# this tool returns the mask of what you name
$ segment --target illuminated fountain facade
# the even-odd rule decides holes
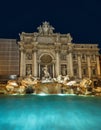
[[[45,66],[47,69],[48,74],[46,78],[52,78],[56,77],[60,75],[64,76],[69,75],[70,77],[79,78],[81,79],[85,77],[92,78],[98,78],[100,75],[99,53],[99,51],[98,44],[89,44],[73,43],[72,40],[73,40],[70,34],[66,34],[54,33],[54,27],[53,27],[49,24],[50,23],[45,21],[37,28],[38,30],[38,32],[31,33],[27,33],[23,32],[20,34],[20,41],[18,42],[19,46],[20,54],[20,76],[22,76],[31,75],[35,77],[39,77],[40,79],[45,78]]]

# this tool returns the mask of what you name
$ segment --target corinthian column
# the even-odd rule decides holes
[[[24,57],[23,52],[22,50],[20,53],[20,76],[23,76],[23,70],[24,72],[23,67],[24,69],[23,65],[23,61]]]
[[[99,55],[96,56],[97,66],[97,73],[99,77],[100,75],[100,64],[99,59]]]
[[[70,72],[70,76],[73,76],[73,65],[72,54],[73,53],[69,52],[69,64]]]
[[[37,77],[37,63],[36,52],[38,51],[34,50],[33,49],[34,55],[33,55],[34,67],[34,76]]]
[[[66,44],[68,45],[68,54],[69,66],[69,72],[70,76],[74,76],[73,69],[73,61],[72,57],[73,47],[72,43],[69,41],[71,43]]]
[[[32,73],[36,78],[38,76],[37,67],[38,63],[37,65],[37,46],[38,42],[36,42],[36,37],[34,37],[33,40],[32,44],[33,48],[32,50],[33,54],[33,62]]]
[[[81,58],[79,54],[78,57],[78,68],[79,74],[79,78],[82,78],[82,74],[81,67]]]
[[[87,55],[87,59],[88,69],[88,75],[90,79],[91,77],[91,66],[90,59],[90,55]]]
[[[25,76],[26,75],[25,72],[25,52],[23,51],[25,51],[23,47],[21,47],[20,50],[20,76]]]
[[[56,71],[56,78],[60,73],[60,66],[59,55],[59,51],[56,51],[56,67],[55,65],[56,69],[55,67]]]
[[[54,62],[53,64],[53,79],[54,77]]]

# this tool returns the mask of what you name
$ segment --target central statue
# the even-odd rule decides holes
[[[50,78],[50,74],[49,74],[47,65],[45,65],[42,70],[43,70],[44,74],[44,77],[42,78],[46,78],[44,79],[49,78]]]

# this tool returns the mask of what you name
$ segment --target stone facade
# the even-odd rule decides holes
[[[45,21],[37,28],[38,30],[38,32],[31,33],[27,33],[23,32],[20,34],[20,41],[18,42],[19,46],[20,54],[20,76],[25,76],[30,74],[36,77],[42,78],[43,76],[43,69],[46,65],[47,66],[49,74],[52,76],[50,77],[56,77],[59,75],[64,75],[62,76],[69,75],[70,77],[81,78],[85,77],[94,78],[98,78],[100,75],[99,53],[99,51],[98,44],[86,44],[78,43],[80,44],[74,43],[72,41],[73,39],[69,33],[67,34],[54,33],[54,27],[52,27],[49,23]]]

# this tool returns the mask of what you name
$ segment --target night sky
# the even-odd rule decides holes
[[[70,33],[73,38],[73,42],[76,43],[98,43],[101,49],[101,0],[59,0],[10,0],[1,0],[0,3],[0,38],[14,38],[19,39],[19,35],[18,34],[22,32],[22,31],[32,33],[30,32],[35,32],[37,31],[37,27],[43,23],[41,22],[48,21],[55,29],[54,33],[55,32],[59,32],[64,34],[66,33]]]

